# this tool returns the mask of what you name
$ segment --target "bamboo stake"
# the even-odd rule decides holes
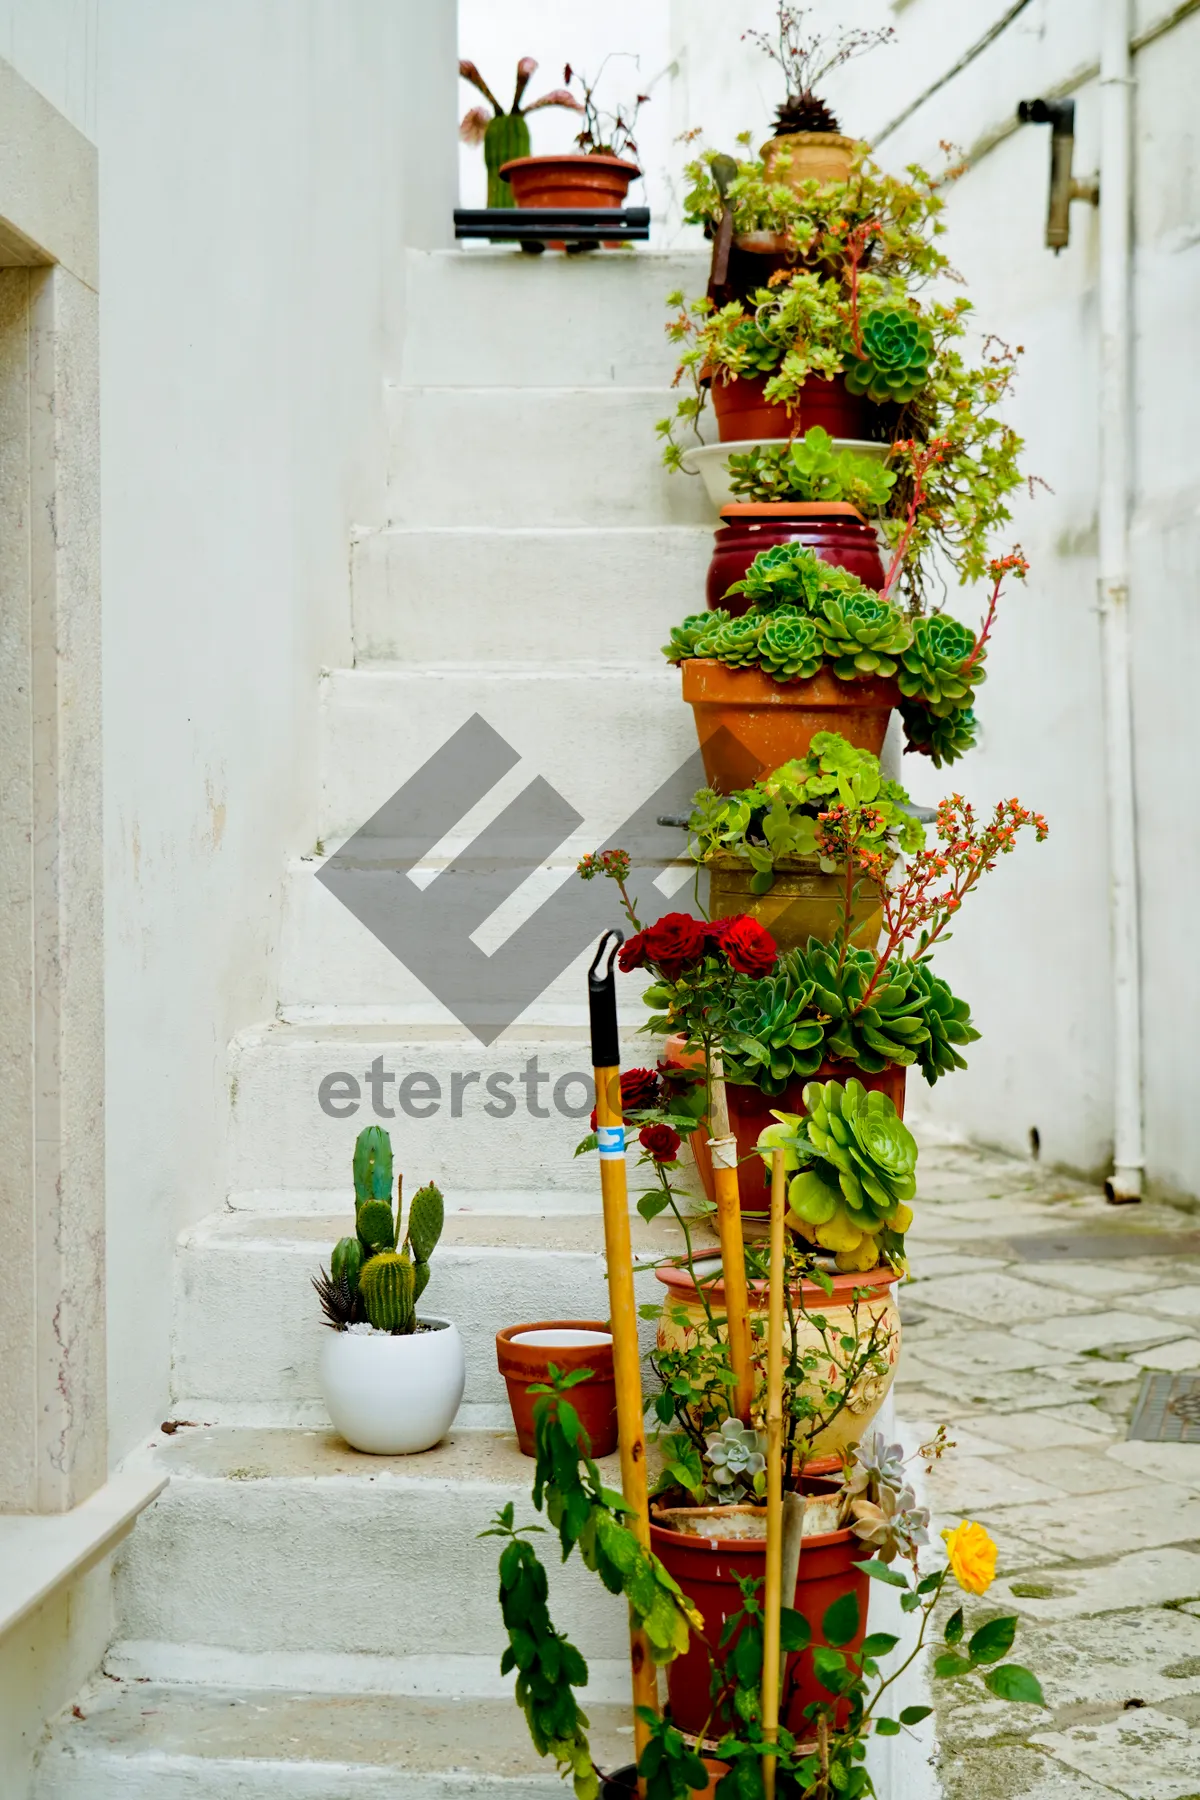
[[[783,1558],[783,1374],[785,1159],[783,1150],[775,1150],[772,1160],[767,1354],[767,1523],[763,1629],[764,1645],[761,1698],[764,1739],[774,1744],[778,1737],[781,1672],[780,1650]],[[774,1800],[776,1784],[776,1755],[767,1752],[763,1759],[763,1781],[766,1800]]]
[[[737,1165],[737,1142],[731,1133],[721,1051],[715,1048],[710,1055],[709,1146],[717,1211],[717,1222],[721,1248],[727,1334],[732,1371],[735,1377],[734,1406],[736,1414],[745,1424],[750,1422],[754,1386],[749,1309]]]
[[[650,1542],[639,1340],[626,1176],[613,961],[623,934],[615,932],[604,935],[588,975],[598,1137],[623,1497],[631,1509],[625,1521],[647,1552]],[[635,1625],[630,1617],[630,1652],[634,1714],[635,1763],[639,1764],[649,1739],[649,1727],[639,1715],[639,1708],[658,1713],[657,1675],[645,1633]],[[614,940],[604,973],[597,972],[610,935]],[[637,1793],[644,1798],[645,1782],[639,1775]]]

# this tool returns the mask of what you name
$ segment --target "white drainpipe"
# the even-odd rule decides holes
[[[1109,821],[1109,896],[1113,976],[1114,1166],[1107,1194],[1115,1202],[1140,1199],[1144,1170],[1139,902],[1130,670],[1129,578],[1131,297],[1130,292],[1131,186],[1131,111],[1130,0],[1103,0],[1101,62],[1100,272],[1099,277],[1100,379],[1098,580],[1104,698],[1106,796]]]

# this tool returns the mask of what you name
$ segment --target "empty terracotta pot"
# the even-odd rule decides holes
[[[707,781],[718,793],[727,794],[749,786],[762,775],[808,753],[813,736],[820,731],[838,732],[853,746],[880,756],[891,711],[901,700],[895,679],[860,679],[842,682],[826,667],[809,681],[778,682],[759,668],[734,669],[710,658],[690,658],[682,663],[682,696],[693,708]]]
[[[883,1092],[890,1098],[903,1119],[907,1069],[894,1064],[877,1073],[868,1073],[848,1063],[830,1060],[823,1063],[813,1076],[796,1078],[774,1097],[755,1087],[728,1082],[726,1088],[731,1130],[737,1141],[739,1162],[738,1175],[742,1213],[765,1216],[769,1213],[770,1185],[768,1169],[754,1153],[760,1132],[773,1121],[774,1110],[803,1114],[803,1088],[809,1080],[818,1081],[858,1079],[867,1090]],[[707,1130],[704,1125],[688,1139],[706,1196],[714,1202],[715,1190],[707,1143]],[[674,1035],[664,1041],[664,1060],[677,1066],[695,1068],[704,1066],[700,1051],[684,1052],[682,1039]]]
[[[873,405],[863,397],[850,395],[841,376],[826,378],[810,376],[803,384],[798,400],[790,410],[783,402],[769,402],[763,397],[768,375],[726,378],[722,371],[713,371],[710,388],[720,441],[783,439],[802,434],[812,427],[820,425],[834,438],[864,439],[869,436],[868,424]]]
[[[717,529],[706,584],[708,609],[724,608],[733,616],[741,616],[750,605],[744,595],[728,595],[729,587],[743,578],[757,554],[783,543],[798,542],[812,549],[825,563],[847,569],[876,592],[883,588],[884,572],[875,530],[851,504],[827,502],[732,503],[721,508],[722,525]]]
[[[618,1431],[611,1331],[607,1322],[591,1320],[554,1320],[515,1325],[497,1332],[496,1342],[498,1366],[506,1384],[520,1449],[527,1457],[535,1455],[533,1409],[538,1396],[529,1392],[530,1385],[547,1381],[551,1364],[564,1373],[588,1367],[592,1376],[570,1390],[570,1399],[590,1440],[593,1457],[609,1455],[617,1446]]]

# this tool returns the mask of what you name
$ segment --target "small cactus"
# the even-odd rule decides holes
[[[352,1294],[357,1292],[359,1276],[364,1259],[363,1247],[358,1237],[343,1237],[335,1246],[330,1260],[330,1276],[335,1285],[345,1283]]]
[[[407,1255],[388,1250],[380,1253],[364,1264],[360,1276],[360,1291],[369,1322],[378,1330],[395,1334],[410,1334],[415,1324],[415,1276],[413,1266]]]
[[[409,1208],[407,1232],[407,1242],[415,1261],[421,1265],[428,1262],[440,1238],[444,1222],[444,1203],[442,1194],[435,1184],[429,1183],[414,1194]]]
[[[356,1216],[358,1235],[367,1255],[383,1250],[394,1250],[396,1242],[396,1230],[390,1204],[386,1199],[370,1199],[357,1207]]]
[[[330,1273],[316,1282],[328,1323],[341,1331],[365,1320],[380,1330],[395,1334],[410,1334],[417,1328],[416,1305],[430,1278],[430,1259],[444,1227],[444,1200],[437,1186],[430,1182],[415,1193],[409,1206],[406,1229],[402,1218],[402,1175],[395,1176],[396,1206],[392,1208],[393,1159],[390,1138],[381,1126],[368,1126],[357,1137],[353,1160],[356,1235],[340,1239],[330,1257]]]

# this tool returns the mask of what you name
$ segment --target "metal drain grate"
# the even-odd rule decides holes
[[[1200,1375],[1151,1372],[1144,1377],[1127,1437],[1146,1441],[1200,1444]]]

